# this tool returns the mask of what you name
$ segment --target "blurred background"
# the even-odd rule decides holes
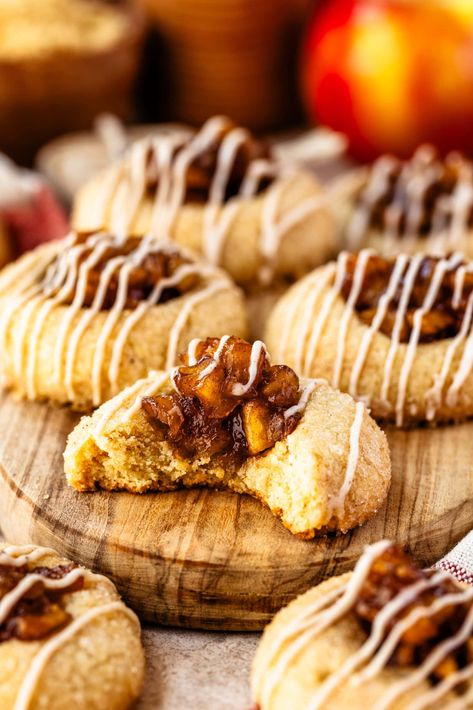
[[[224,114],[259,133],[268,134],[288,130],[291,136],[311,125],[324,125],[346,135],[348,155],[355,160],[369,161],[386,152],[408,157],[420,143],[432,142],[444,153],[453,149],[473,154],[473,2],[469,0],[135,0],[108,2],[100,0],[0,0],[0,151],[19,164],[39,168],[66,202],[84,179],[123,147],[123,125],[112,117],[96,121],[105,112],[129,124],[146,124],[145,129],[135,128],[133,136],[161,121],[198,125],[213,114]],[[7,202],[10,167],[4,160],[0,167],[0,208]],[[22,190],[14,190],[16,200]]]
[[[100,2],[92,0],[0,0],[0,149],[23,164],[31,163],[38,149],[47,141],[66,132],[91,128],[95,117],[106,110],[130,122],[178,121],[197,125],[214,113],[223,113],[260,133],[316,121],[347,134],[350,153],[366,161],[386,151],[408,156],[420,142],[432,141],[443,151],[454,148],[473,151],[473,3],[469,0],[131,0],[127,2]]]

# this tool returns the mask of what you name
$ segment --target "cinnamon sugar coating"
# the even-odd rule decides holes
[[[285,362],[301,376],[325,378],[333,385],[366,403],[375,418],[405,426],[426,422],[445,422],[460,421],[473,416],[473,353],[471,346],[473,315],[472,263],[456,254],[442,260],[420,254],[412,256],[401,254],[394,261],[364,249],[357,257],[342,252],[337,262],[319,268],[290,288],[275,305],[267,321],[264,336],[271,356]]]
[[[72,221],[78,231],[116,230],[120,224],[132,235],[157,234],[203,255],[208,262],[223,267],[237,283],[250,290],[266,289],[270,284],[292,281],[331,256],[337,249],[334,219],[327,206],[321,186],[308,170],[278,162],[265,144],[254,139],[246,129],[238,127],[228,118],[218,116],[211,118],[189,138],[178,134],[146,139],[133,144],[123,160],[89,181],[76,196]]]
[[[437,570],[423,570],[397,545],[385,540],[366,547],[353,572],[327,579],[293,601],[278,613],[266,628],[256,653],[252,671],[252,696],[260,710],[284,710],[288,707],[338,710],[374,708],[397,710],[449,707],[470,708],[473,685],[472,624],[473,592],[445,572]]]
[[[177,248],[142,239],[124,241],[109,234],[91,236],[71,246],[69,239],[39,247],[5,268],[0,276],[0,370],[7,386],[23,398],[71,405],[77,410],[90,410],[151,370],[176,365],[178,354],[192,338],[207,336],[211,322],[214,335],[222,335],[232,327],[236,335],[245,337],[247,333],[247,317],[241,292],[222,271]]]
[[[153,420],[141,405],[143,398],[150,397],[161,402],[171,402],[169,395],[177,393],[166,372],[151,375],[99,408],[92,417],[84,417],[70,435],[64,455],[66,476],[69,484],[79,491],[122,490],[138,493],[205,486],[252,495],[268,507],[292,533],[307,539],[328,530],[347,530],[362,523],[374,514],[384,502],[389,487],[391,474],[388,446],[385,435],[362,407],[356,406],[352,399],[322,383],[301,380],[301,389],[309,395],[295,429],[256,455],[245,456],[240,465],[229,464],[223,455],[211,455],[211,450],[199,450],[191,457],[176,454],[175,446],[167,436],[158,435]],[[250,440],[259,447],[268,431],[259,426],[259,417],[255,417],[248,425]],[[276,394],[268,387],[266,400],[282,395],[286,402],[288,393],[278,386]],[[233,443],[226,439],[224,444],[233,448]],[[246,370],[242,381],[247,382]],[[211,397],[211,409],[215,400]]]

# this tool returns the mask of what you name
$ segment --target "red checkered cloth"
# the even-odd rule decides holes
[[[458,581],[473,585],[473,530],[465,536],[451,551],[435,564],[436,567],[447,571],[455,577]]]

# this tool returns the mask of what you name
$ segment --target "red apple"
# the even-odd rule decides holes
[[[473,2],[463,0],[325,0],[321,0],[309,26],[303,48],[301,72],[303,96],[309,115],[315,120],[347,135],[351,154],[367,161],[387,151],[407,158],[421,142],[432,142],[443,152],[453,149],[473,153]]]

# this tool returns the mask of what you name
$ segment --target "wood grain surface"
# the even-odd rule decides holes
[[[43,405],[20,403],[7,396],[0,398],[0,523],[8,540],[20,543],[32,542],[57,548],[62,553],[112,578],[128,602],[147,620],[193,628],[259,630],[284,603],[326,577],[352,568],[365,545],[387,536],[409,546],[422,564],[429,564],[444,554],[471,526],[473,515],[473,423],[436,429],[388,432],[393,461],[393,483],[387,505],[366,525],[344,536],[323,537],[313,541],[302,541],[291,535],[271,513],[255,500],[237,494],[200,489],[159,494],[136,495],[121,493],[79,494],[68,487],[64,479],[62,457],[66,436],[78,418],[64,409],[51,409]]]

